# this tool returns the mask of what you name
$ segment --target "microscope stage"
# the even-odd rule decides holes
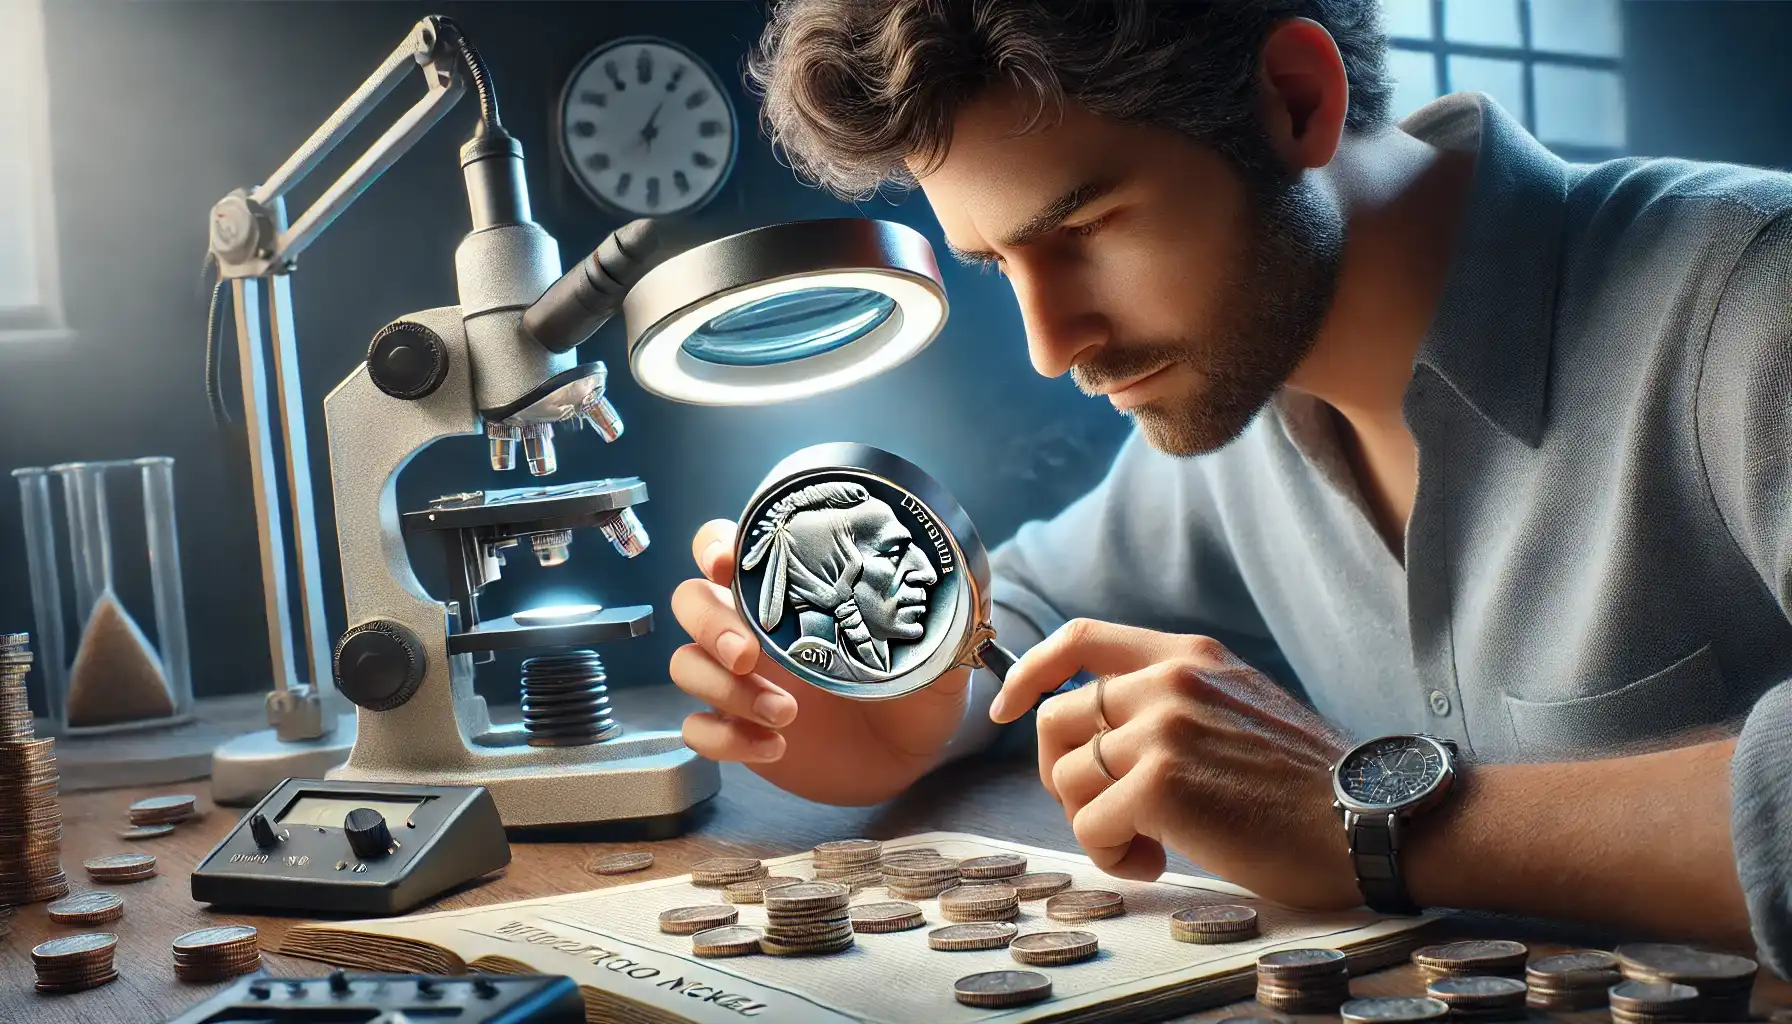
[[[481,622],[469,632],[448,635],[447,640],[449,654],[456,654],[541,647],[580,646],[633,638],[649,633],[652,628],[652,605],[638,605],[603,609],[579,621],[543,626],[525,626],[518,624],[512,615]]]
[[[453,530],[526,524],[541,531],[589,526],[593,518],[604,513],[617,511],[648,500],[644,482],[635,477],[622,477],[549,487],[496,490],[436,500],[430,508],[402,514],[401,519],[405,531]]]

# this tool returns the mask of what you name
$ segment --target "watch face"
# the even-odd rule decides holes
[[[1401,736],[1373,740],[1348,754],[1338,770],[1338,786],[1342,795],[1359,804],[1381,807],[1391,807],[1408,803],[1432,790],[1446,773],[1446,762],[1437,744],[1423,737]]]

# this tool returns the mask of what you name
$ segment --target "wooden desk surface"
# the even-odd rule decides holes
[[[65,795],[63,861],[74,891],[103,887],[125,898],[124,918],[97,930],[51,924],[42,903],[15,909],[0,959],[0,1024],[155,1024],[223,987],[180,982],[174,977],[170,941],[187,930],[222,923],[249,923],[259,928],[263,951],[276,947],[287,928],[302,918],[215,914],[190,898],[189,873],[234,824],[241,811],[213,807],[205,781],[168,786]],[[961,831],[1067,851],[1078,849],[1060,808],[1039,786],[1034,764],[1024,761],[970,761],[946,768],[891,803],[871,808],[842,808],[813,804],[785,794],[738,766],[724,766],[722,789],[693,833],[660,843],[513,843],[513,862],[499,876],[417,911],[451,909],[550,895],[687,873],[694,862],[716,855],[779,856],[800,852],[826,840],[861,836],[889,838],[931,830]],[[35,994],[29,949],[40,941],[85,929],[117,932],[117,981],[86,992],[49,996]],[[1614,939],[1537,923],[1466,916],[1438,924],[1439,938],[1492,937],[1525,940],[1537,956],[1576,945],[1608,944]],[[203,814],[162,839],[126,843],[114,837],[127,823],[127,805],[143,796],[192,792]],[[157,877],[119,886],[95,886],[80,868],[83,859],[114,852],[146,852],[158,856]],[[647,872],[611,877],[587,875],[581,866],[602,850],[650,848],[657,860]],[[643,725],[675,721],[684,708],[675,690],[646,699],[632,691],[618,695],[626,719]],[[1352,980],[1354,995],[1421,995],[1425,986],[1413,967],[1404,965]],[[1756,1014],[1792,1005],[1792,987],[1763,970],[1754,988]],[[264,953],[265,971],[280,976],[317,976],[330,968],[315,962]],[[1266,1013],[1249,1002],[1205,1010],[1187,1020]],[[1605,1011],[1532,1018],[1606,1022]],[[1170,870],[1192,872],[1190,865],[1173,860]],[[1290,1021],[1337,1019],[1280,1015]]]

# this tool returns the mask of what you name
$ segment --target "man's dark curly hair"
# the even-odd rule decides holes
[[[1066,99],[1116,121],[1176,131],[1221,153],[1248,175],[1278,175],[1260,122],[1257,72],[1261,48],[1273,26],[1288,18],[1308,18],[1324,27],[1338,44],[1350,89],[1346,131],[1366,132],[1388,124],[1392,88],[1378,0],[784,0],[773,7],[761,40],[746,64],[750,83],[763,98],[763,126],[795,170],[844,198],[869,198],[882,187],[912,188],[946,156],[956,110],[991,85],[1013,85],[1035,106],[1023,132],[1055,123]]]

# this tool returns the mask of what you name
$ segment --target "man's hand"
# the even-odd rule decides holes
[[[1064,808],[1079,842],[1099,868],[1121,877],[1150,880],[1163,873],[1166,847],[1219,876],[1284,905],[1315,910],[1347,909],[1363,903],[1349,863],[1345,832],[1331,804],[1330,767],[1349,747],[1338,730],[1209,637],[1171,634],[1077,618],[1028,651],[1013,666],[989,714],[997,723],[1016,719],[1041,695],[1084,669],[1103,678],[1102,708],[1111,731],[1101,737],[1101,758],[1117,782],[1110,782],[1097,767],[1092,742],[1098,730],[1095,684],[1048,699],[1037,712],[1041,780]]]
[[[803,683],[761,650],[728,589],[735,574],[735,523],[716,519],[699,528],[692,551],[704,578],[685,580],[674,592],[671,611],[694,641],[673,652],[669,671],[675,684],[715,709],[690,715],[683,725],[683,739],[696,752],[717,761],[741,761],[781,788],[819,802],[869,805],[892,797],[933,767],[964,715],[969,669],[958,668],[913,695],[886,701],[854,701]]]

